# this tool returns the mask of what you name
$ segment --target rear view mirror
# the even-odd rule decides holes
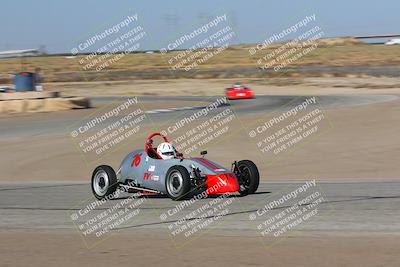
[[[207,151],[202,151],[199,153],[203,156],[207,154]]]

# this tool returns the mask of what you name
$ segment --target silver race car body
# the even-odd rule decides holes
[[[201,152],[202,157],[185,158],[182,154],[176,151],[175,157],[168,159],[163,159],[153,147],[153,137],[158,136],[162,137],[164,142],[168,142],[167,138],[159,133],[155,133],[149,136],[145,144],[145,149],[136,150],[127,154],[121,163],[117,173],[114,172],[113,168],[107,165],[98,166],[93,172],[92,177],[92,191],[96,198],[101,199],[105,198],[114,193],[118,187],[122,187],[138,191],[155,193],[168,195],[172,200],[178,200],[186,198],[192,193],[196,191],[205,191],[206,195],[210,195],[239,192],[242,196],[253,193],[257,190],[259,183],[259,175],[258,170],[255,164],[249,160],[235,161],[230,170],[203,157],[207,154],[206,150]]]

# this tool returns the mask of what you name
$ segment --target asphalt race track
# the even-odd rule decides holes
[[[318,214],[313,218],[312,227],[300,227],[297,231],[312,232],[366,232],[370,231],[386,233],[400,232],[400,216],[398,209],[400,202],[400,182],[371,182],[321,183],[317,181],[318,191],[324,198],[318,208]],[[81,184],[60,183],[56,184],[45,183],[29,184],[3,184],[0,187],[0,228],[11,230],[30,230],[34,229],[49,230],[75,230],[74,223],[69,216],[83,207],[82,201],[89,203],[96,200],[92,196],[89,183]],[[233,201],[229,208],[229,212],[217,223],[211,227],[219,230],[220,234],[235,235],[258,235],[256,225],[262,222],[264,217],[259,217],[253,221],[249,220],[249,215],[264,207],[268,203],[281,197],[284,193],[300,186],[304,183],[262,183],[256,194],[244,197],[232,196]],[[161,220],[160,215],[172,209],[182,202],[175,202],[166,197],[148,196],[140,207],[140,213],[137,218],[117,228],[123,231],[133,231],[141,229],[163,229],[168,231],[167,226],[175,221],[171,219]],[[121,202],[132,194],[125,194],[117,199],[109,201],[95,211],[97,214]],[[186,208],[187,212],[192,211],[212,200],[213,198],[197,200],[193,205]],[[294,203],[290,201],[272,209],[268,216],[273,216]]]
[[[344,182],[336,181],[331,183],[326,181],[317,182],[314,189],[321,201],[316,203],[314,198],[301,204],[305,207],[310,206],[317,211],[311,219],[295,230],[306,233],[321,232],[370,232],[395,233],[400,231],[400,214],[398,210],[400,203],[400,183],[395,181],[381,180],[377,179],[364,181],[348,179]],[[33,183],[0,183],[0,228],[12,230],[71,230],[79,232],[75,226],[86,222],[80,218],[71,219],[73,214],[85,208],[85,205],[94,201],[89,180],[84,183],[59,182]],[[269,203],[279,200],[283,196],[302,186],[304,182],[269,182],[265,176],[256,194],[244,197],[234,195],[229,197],[230,201],[225,208],[226,214],[210,227],[223,235],[261,235],[257,225],[293,206],[304,196],[287,200],[265,212],[258,213]],[[176,213],[171,212],[182,202],[175,202],[164,196],[146,196],[140,206],[140,213],[134,218],[116,227],[113,231],[137,231],[143,229],[165,230],[167,235],[171,234],[169,226],[178,221],[188,213],[195,211],[216,198],[202,199],[198,200]],[[0,118],[2,127],[0,134],[2,140],[40,136],[66,135],[66,126],[75,122],[78,114],[86,111],[72,111],[55,114],[35,114],[35,116],[17,116],[11,120],[6,118]],[[243,101],[232,101],[231,105],[239,115],[267,113],[282,107],[289,108],[301,103],[308,96],[260,96],[255,99]],[[338,107],[363,105],[394,100],[398,96],[365,95],[367,96],[318,96],[318,104],[325,109],[333,109]],[[144,102],[161,101],[182,101],[182,106],[186,106],[185,101],[212,102],[216,97],[209,98],[205,101],[203,97],[144,97],[140,100]],[[118,198],[107,202],[93,210],[93,217],[127,199],[129,195],[125,194]],[[93,104],[96,108],[120,98],[94,98]],[[162,122],[170,113],[150,114],[154,122]],[[51,180],[51,177],[43,177],[43,180]],[[124,208],[115,208],[115,212]],[[198,214],[190,219],[197,219]],[[185,111],[172,111],[176,113]]]

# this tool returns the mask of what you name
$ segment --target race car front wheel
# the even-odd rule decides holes
[[[171,199],[176,200],[182,200],[186,197],[190,190],[190,175],[186,168],[182,166],[176,165],[177,166],[172,166],[168,171],[167,173],[165,182],[167,194]]]
[[[255,193],[258,188],[259,184],[259,172],[257,167],[252,161],[248,160],[242,160],[237,163],[237,169],[235,174],[238,176],[239,180],[239,193],[242,195],[246,195]]]
[[[115,172],[112,168],[112,167],[105,165],[101,165],[96,168],[93,172],[92,176],[91,185],[92,191],[95,197],[100,200],[105,198],[115,192],[118,186],[117,178]]]

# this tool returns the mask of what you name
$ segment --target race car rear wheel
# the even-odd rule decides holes
[[[190,175],[186,168],[182,166],[176,165],[177,166],[172,166],[168,171],[166,177],[165,184],[166,182],[166,188],[167,194],[171,199],[176,200],[183,200],[187,195],[190,190],[191,186],[190,185]]]
[[[239,193],[242,195],[246,195],[255,193],[258,188],[259,184],[259,172],[257,167],[252,161],[248,160],[242,160],[237,163],[238,172],[237,175],[240,176],[239,181]]]
[[[103,199],[108,196],[115,192],[118,186],[117,178],[115,172],[112,168],[112,167],[106,165],[103,165],[99,166],[93,171],[91,185],[92,191],[95,197],[100,200]]]

